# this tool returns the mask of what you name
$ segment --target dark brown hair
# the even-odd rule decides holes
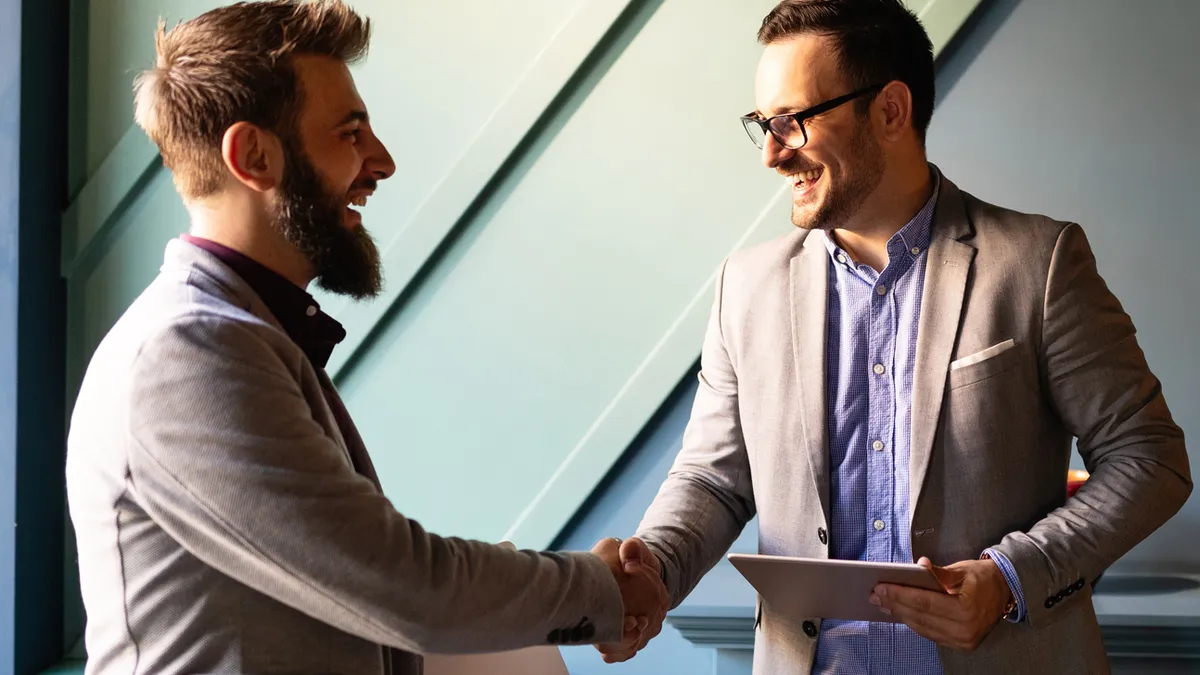
[[[924,142],[933,111],[935,95],[933,49],[929,38],[917,17],[899,0],[783,0],[764,18],[757,39],[766,45],[798,35],[809,34],[826,36],[832,39],[847,85],[853,90],[899,80],[910,89],[913,101],[913,127]],[[860,112],[869,107],[869,99],[860,99],[857,105]]]
[[[177,188],[185,198],[202,198],[218,191],[226,174],[220,151],[224,131],[240,120],[286,136],[293,133],[304,98],[291,58],[298,55],[325,55],[353,64],[367,53],[371,25],[340,0],[268,0],[256,2],[241,2],[205,13],[168,31],[161,21],[156,38],[157,61],[154,68],[141,74],[135,82],[135,120],[159,148],[164,164],[172,171]]]

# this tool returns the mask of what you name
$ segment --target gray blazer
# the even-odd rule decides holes
[[[72,415],[66,473],[70,511],[78,544],[80,581],[87,617],[88,674],[255,673],[417,674],[422,663],[415,653],[489,651],[552,643],[619,641],[624,605],[607,564],[589,553],[540,554],[431,535],[396,511],[381,491],[357,431],[338,427],[321,387],[333,387],[294,344],[250,287],[209,253],[177,240],[170,242],[160,275],[115,324],[93,355]]]
[[[992,545],[1014,563],[1028,606],[1028,618],[1019,624],[1000,622],[973,654],[939,649],[947,675],[1106,673],[1108,666],[1091,600],[1090,581],[1179,510],[1192,490],[1185,444],[1136,341],[1134,326],[1098,273],[1088,242],[1079,226],[1006,210],[981,202],[944,179],[936,208],[919,325],[913,403],[910,512],[913,555],[943,565],[976,557]],[[702,354],[699,388],[680,454],[638,530],[662,559],[672,602],[678,605],[730,546],[747,521],[758,514],[761,553],[827,559],[830,550],[817,531],[831,527],[825,393],[825,327],[828,254],[820,235],[798,231],[732,255],[723,266]],[[754,663],[755,674],[810,673],[821,621],[815,617],[783,617],[759,601]],[[1072,437],[1093,476],[1071,500],[1065,494]]]

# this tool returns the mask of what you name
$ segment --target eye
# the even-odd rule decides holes
[[[348,130],[343,133],[343,138],[352,142],[352,143],[356,143],[359,139],[361,128],[356,127]]]

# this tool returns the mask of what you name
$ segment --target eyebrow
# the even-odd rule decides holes
[[[786,106],[777,110],[770,115],[763,114],[761,111],[755,110],[755,114],[758,114],[761,118],[766,119],[777,116],[794,114],[808,110],[816,106],[810,105],[808,106]]]
[[[340,127],[355,122],[369,123],[369,114],[364,110],[353,110],[344,117],[336,126]]]

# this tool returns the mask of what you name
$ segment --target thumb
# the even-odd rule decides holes
[[[634,537],[621,542],[620,551],[620,558],[624,571],[629,574],[637,573],[643,566],[657,572],[657,562],[646,544],[641,539]]]
[[[922,557],[918,560],[918,564],[930,570],[946,592],[953,594],[958,592],[962,585],[965,578],[965,572],[961,570],[950,567],[942,567],[934,565],[928,557]]]

